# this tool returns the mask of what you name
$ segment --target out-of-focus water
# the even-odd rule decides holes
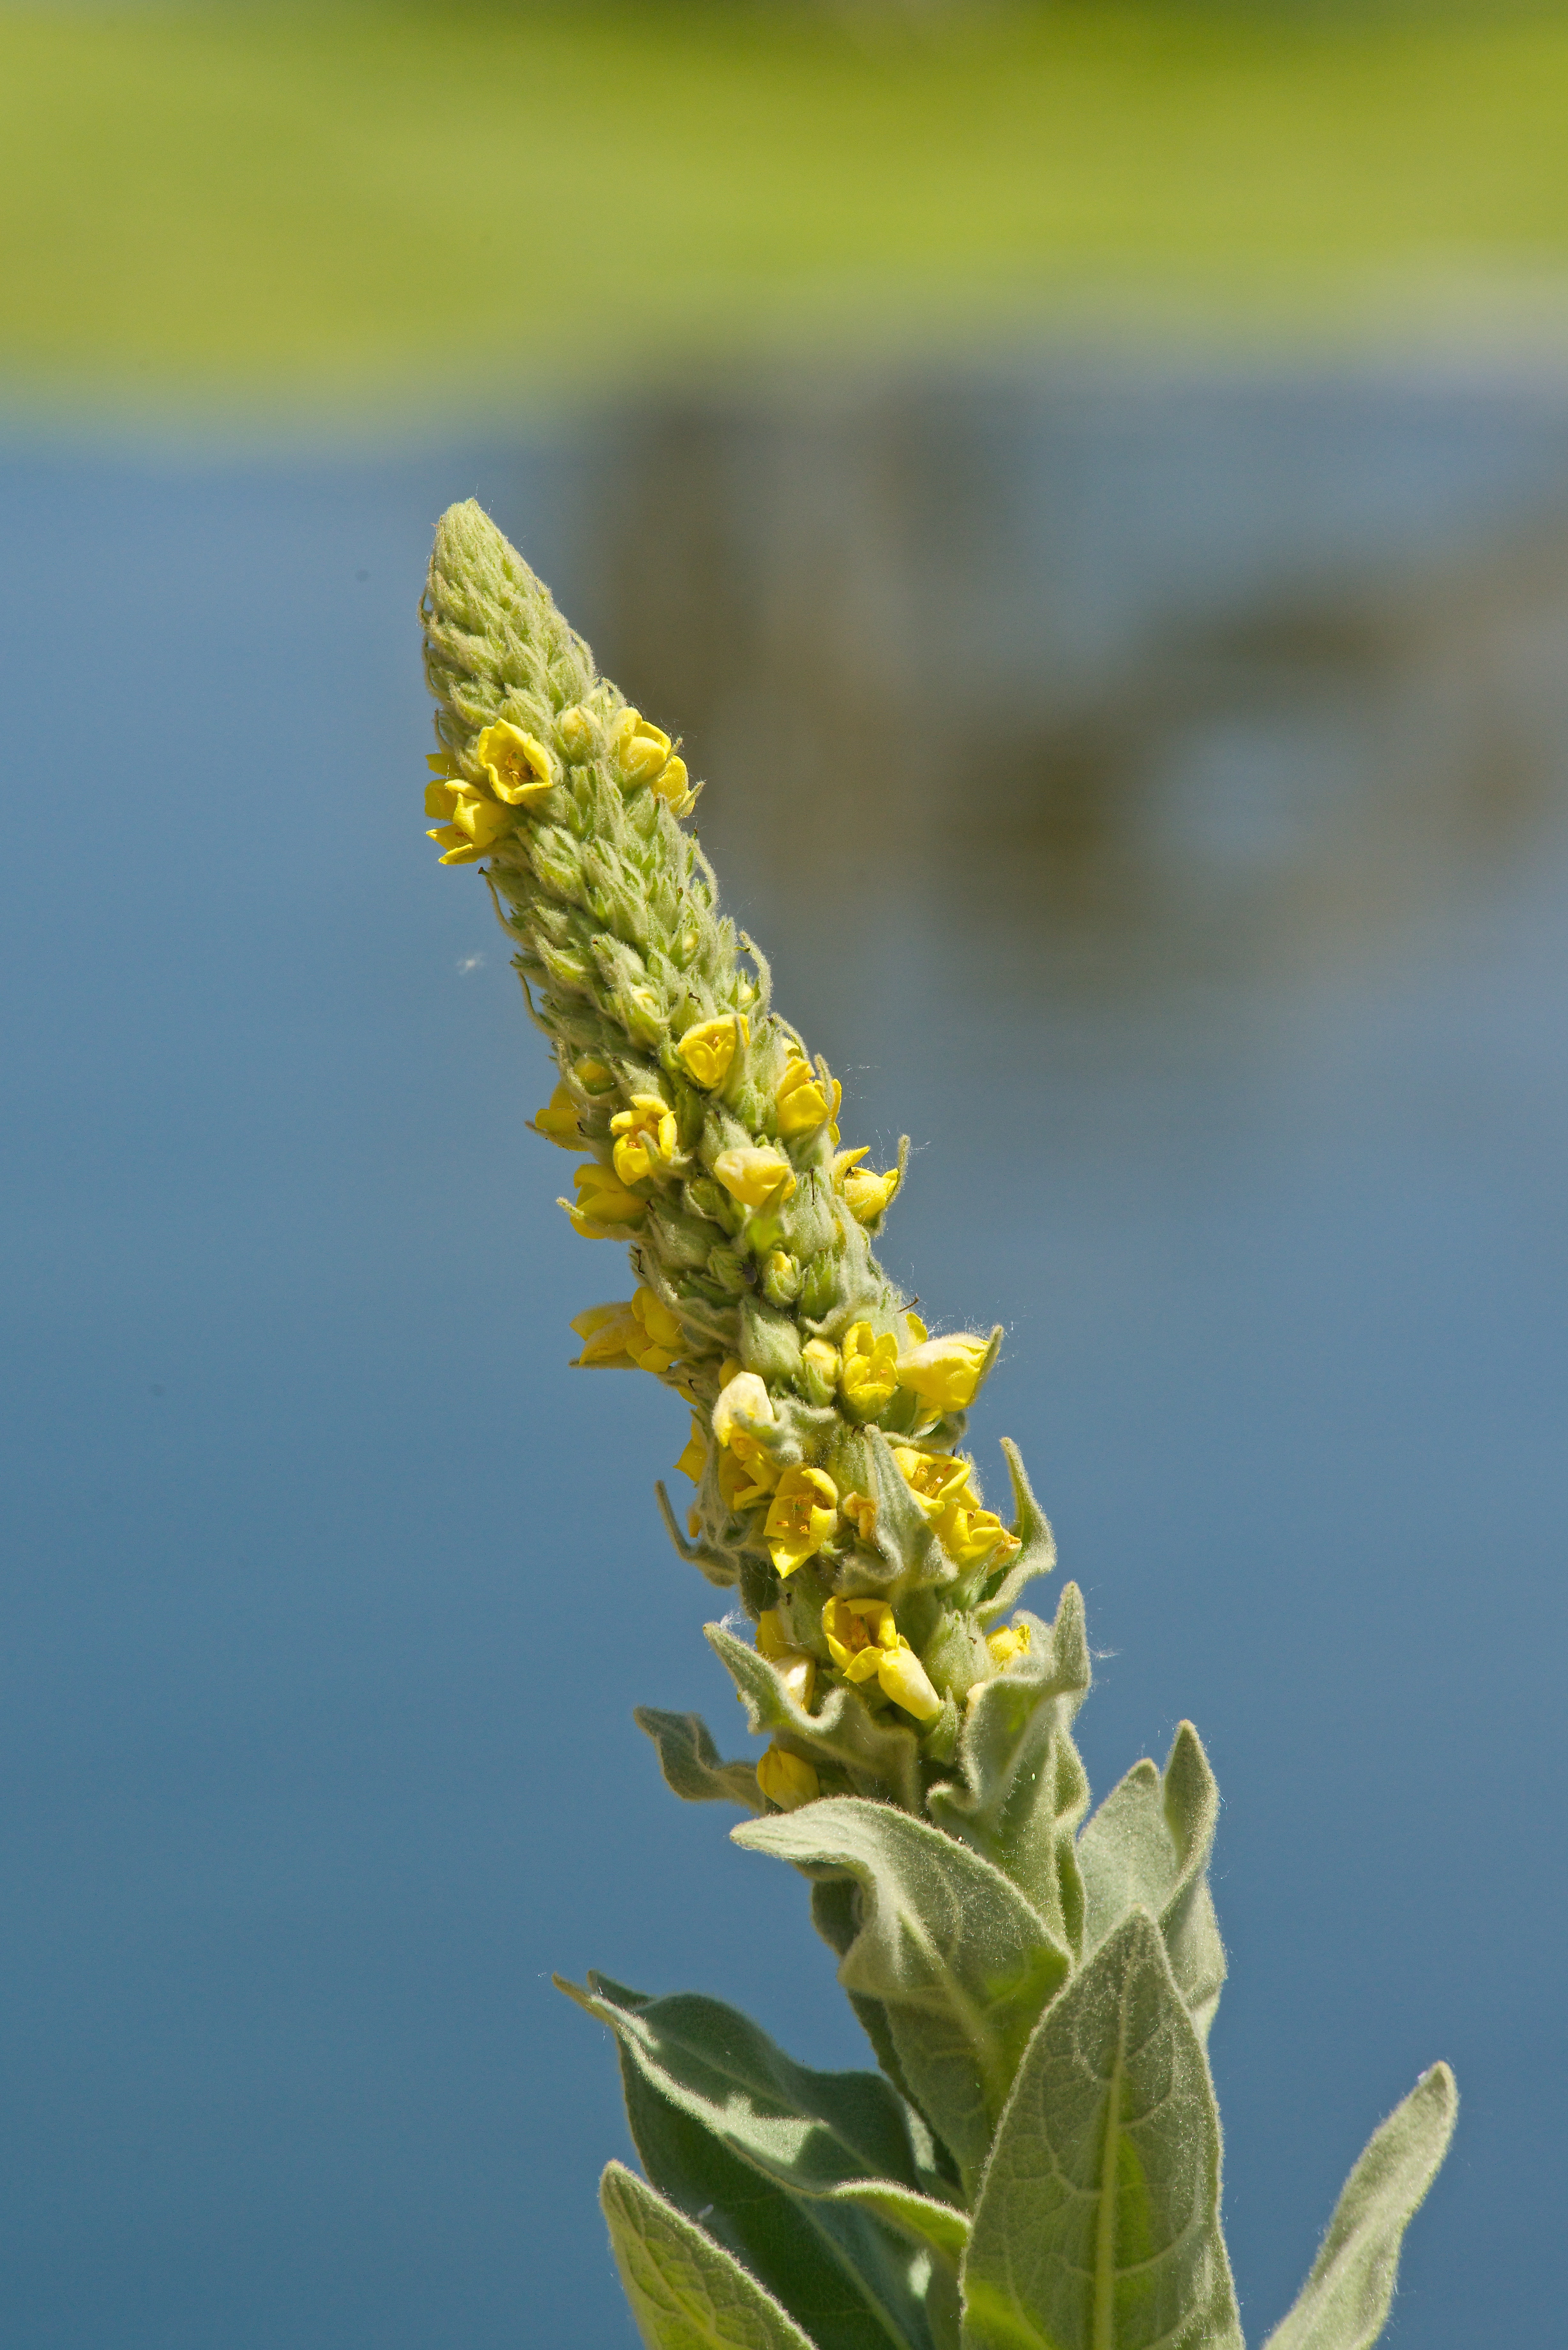
[[[412,608],[436,512],[476,491],[522,542],[628,690],[686,736],[729,899],[773,951],[779,998],[846,1079],[849,1138],[918,1146],[885,1253],[935,1318],[1011,1329],[976,1436],[1017,1435],[1088,1602],[1100,1680],[1080,1725],[1097,1792],[1194,1717],[1226,1794],[1216,1889],[1234,1967],[1212,2043],[1228,2136],[1227,2220],[1251,2341],[1282,2313],[1365,2136],[1430,2060],[1451,2058],[1466,2098],[1455,2153],[1411,2239],[1394,2340],[1425,2350],[1552,2340],[1562,2303],[1563,1295],[1568,1274],[1568,398],[1550,383],[1366,370],[1282,380],[1121,367],[659,406],[493,448],[270,463],[9,444],[0,461],[10,702],[5,892],[5,1466],[0,2310],[28,2350],[391,2350],[630,2341],[592,2198],[598,2164],[625,2147],[610,2051],[547,1984],[551,1968],[732,1997],[812,2062],[867,2062],[795,1878],[728,1847],[718,1812],[676,1805],[628,1717],[633,1702],[702,1707],[733,1752],[739,1715],[698,1633],[712,1596],[664,1547],[648,1491],[685,1432],[653,1382],[565,1378],[571,1313],[625,1286],[618,1252],[577,1244],[552,1203],[567,1164],[525,1130],[545,1069],[474,877],[436,868],[417,813],[426,726]]]

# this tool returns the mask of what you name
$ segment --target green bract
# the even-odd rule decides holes
[[[577,1317],[583,1365],[649,1370],[691,1407],[691,1434],[678,1465],[696,1489],[686,1524],[656,1489],[674,1546],[716,1585],[736,1587],[755,1637],[708,1627],[765,1752],[725,1762],[700,1716],[639,1710],[670,1788],[687,1801],[727,1800],[755,1814],[733,1840],[796,1866],[881,2070],[827,2075],[796,2065],[743,2015],[702,1997],[649,1998],[597,1977],[570,1994],[616,2034],[632,2131],[649,2184],[612,2163],[602,2193],[618,2264],[645,2341],[672,2350],[1241,2350],[1220,2213],[1221,2139],[1205,2046],[1227,1968],[1207,1876],[1220,1799],[1196,1731],[1181,1724],[1164,1769],[1140,1761],[1094,1814],[1072,1724],[1092,1679],[1081,1596],[1068,1584],[1052,1623],[1013,1609],[1027,1582],[1054,1566],[1052,1534],[1011,1444],[1012,1525],[985,1508],[963,1428],[1002,1334],[930,1338],[877,1263],[869,1243],[902,1178],[838,1147],[839,1087],[771,1004],[767,963],[719,912],[713,872],[681,823],[696,798],[676,742],[623,702],[520,556],[472,502],[442,516],[423,607],[427,675],[441,707],[426,804],[446,863],[479,863],[558,1074],[537,1130],[582,1156],[566,1211],[579,1233],[628,1244],[635,1295]],[[1377,2132],[1351,2178],[1301,2297],[1267,2350],[1366,2350],[1387,2316],[1402,2234],[1444,2155],[1457,2106],[1452,2074],[1436,2066]]]

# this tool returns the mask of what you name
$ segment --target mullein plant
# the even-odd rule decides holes
[[[733,1841],[795,1866],[878,2069],[829,2074],[797,2065],[742,2013],[701,1994],[648,1997],[598,1974],[566,1991],[616,2035],[631,2132],[647,2178],[612,2161],[601,2194],[617,2262],[644,2341],[665,2350],[1239,2350],[1243,2338],[1220,2220],[1220,2134],[1205,2045],[1227,1968],[1207,1877],[1219,1797],[1198,1733],[1183,1722],[1163,1769],[1141,1760],[1095,1812],[1071,1730],[1092,1678],[1080,1591],[1068,1583],[1049,1622],[1017,1603],[1055,1561],[1052,1533],[1008,1442],[1009,1516],[987,1505],[964,1430],[1002,1333],[932,1335],[877,1263],[872,1245],[904,1176],[841,1144],[839,1084],[772,1003],[767,962],[720,911],[714,873],[685,822],[698,795],[675,741],[623,701],[517,552],[472,501],[441,517],[421,609],[437,736],[425,804],[443,865],[479,865],[556,1073],[535,1131],[577,1158],[564,1212],[582,1237],[626,1244],[634,1286],[576,1317],[576,1363],[651,1373],[690,1417],[676,1470],[693,1490],[685,1512],[655,1488],[674,1549],[740,1608],[706,1634],[765,1745],[754,1760],[722,1760],[701,1716],[639,1711],[673,1792],[750,1813]],[[1346,2185],[1304,2287],[1269,2350],[1364,2350],[1386,2320],[1402,2235],[1445,2153],[1457,2104],[1452,2074],[1438,2064],[1376,2133]]]

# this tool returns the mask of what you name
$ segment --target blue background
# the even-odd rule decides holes
[[[414,608],[436,513],[472,490],[491,501],[622,681],[678,725],[590,508],[604,466],[666,480],[636,418],[516,442],[326,458],[14,442],[0,458],[10,787],[4,911],[5,1350],[0,1962],[0,2310],[28,2350],[345,2350],[630,2341],[593,2198],[602,2160],[627,2150],[610,2049],[548,1985],[551,1969],[735,1999],[809,2062],[868,2062],[794,1877],[725,1843],[728,1814],[670,1799],[629,1709],[700,1706],[733,1752],[741,1717],[699,1633],[714,1597],[666,1548],[649,1490],[684,1440],[684,1415],[652,1382],[566,1374],[571,1314],[626,1288],[619,1252],[576,1243],[553,1201],[570,1166],[524,1128],[549,1080],[478,883],[436,868],[417,809],[427,731]],[[1556,525],[1562,422],[1538,402],[1340,387],[1301,405],[1143,385],[950,428],[1057,555],[1062,614],[1099,610],[1103,710],[1147,709],[1156,636],[1188,681],[1095,790],[1120,808],[1127,852],[1081,866],[1028,820],[1029,775],[997,816],[982,763],[955,776],[950,832],[883,799],[857,829],[853,775],[824,792],[733,709],[691,740],[728,898],[773,951],[778,997],[846,1078],[846,1139],[918,1145],[884,1253],[938,1321],[1010,1329],[974,1437],[1017,1436],[1087,1603],[1099,1681],[1079,1727],[1096,1793],[1193,1717],[1226,1795],[1215,1887],[1233,1966],[1212,2043],[1228,2147],[1227,2224],[1251,2341],[1293,2296],[1344,2175],[1375,2123],[1437,2056],[1455,2064],[1465,2099],[1454,2153],[1410,2239],[1393,2341],[1426,2350],[1552,2339],[1562,2304],[1563,1435],[1568,866]],[[1529,757],[1444,797],[1400,692],[1455,564],[1462,582],[1435,664],[1485,636],[1523,651],[1497,709],[1531,719]],[[1408,613],[1409,658],[1228,643],[1223,675],[1181,629],[1256,612],[1260,579],[1310,579],[1314,609]],[[1399,496],[1336,537],[1312,487],[1345,442]],[[1492,556],[1529,518],[1535,565],[1499,620]],[[1043,597],[1011,693],[1072,633]],[[1032,610],[1016,570],[987,591]]]

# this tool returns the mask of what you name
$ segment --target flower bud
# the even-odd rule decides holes
[[[842,1100],[842,1087],[835,1081],[822,1079],[800,1053],[792,1053],[775,1091],[777,1124],[780,1136],[790,1139],[815,1132],[836,1115]]]
[[[620,1237],[646,1213],[647,1201],[625,1188],[613,1170],[593,1160],[575,1170],[574,1181],[577,1195],[576,1203],[558,1200],[579,1233],[587,1238]]]
[[[715,1438],[721,1448],[732,1445],[740,1420],[771,1424],[776,1419],[772,1399],[765,1382],[753,1372],[742,1370],[732,1376],[722,1388],[712,1409],[711,1422]]]
[[[548,1104],[537,1111],[532,1122],[534,1129],[545,1139],[565,1149],[579,1149],[582,1145],[583,1138],[579,1129],[577,1107],[564,1081],[556,1087]]]
[[[796,1179],[788,1159],[772,1148],[742,1146],[722,1151],[713,1162],[713,1174],[735,1201],[752,1211],[762,1208],[784,1186],[780,1196],[786,1201],[796,1189]]]
[[[972,1334],[956,1334],[919,1343],[900,1359],[898,1368],[898,1385],[910,1389],[942,1412],[967,1409],[973,1401],[992,1343]]]
[[[841,1368],[841,1359],[837,1349],[824,1339],[812,1339],[803,1347],[801,1368],[797,1376],[797,1383],[807,1401],[820,1409],[831,1404],[836,1390]]]
[[[774,1249],[769,1253],[759,1269],[759,1282],[763,1296],[775,1306],[784,1309],[793,1305],[800,1294],[802,1276],[798,1259],[782,1249]]]
[[[817,1773],[809,1762],[774,1743],[760,1757],[756,1766],[757,1780],[763,1795],[782,1811],[793,1811],[820,1796],[820,1783]]]
[[[740,1351],[743,1366],[776,1387],[793,1381],[799,1367],[802,1350],[798,1330],[794,1320],[749,1293],[740,1302]]]
[[[877,1676],[884,1694],[919,1721],[933,1720],[941,1711],[941,1700],[920,1662],[910,1648],[904,1645],[884,1659]]]

